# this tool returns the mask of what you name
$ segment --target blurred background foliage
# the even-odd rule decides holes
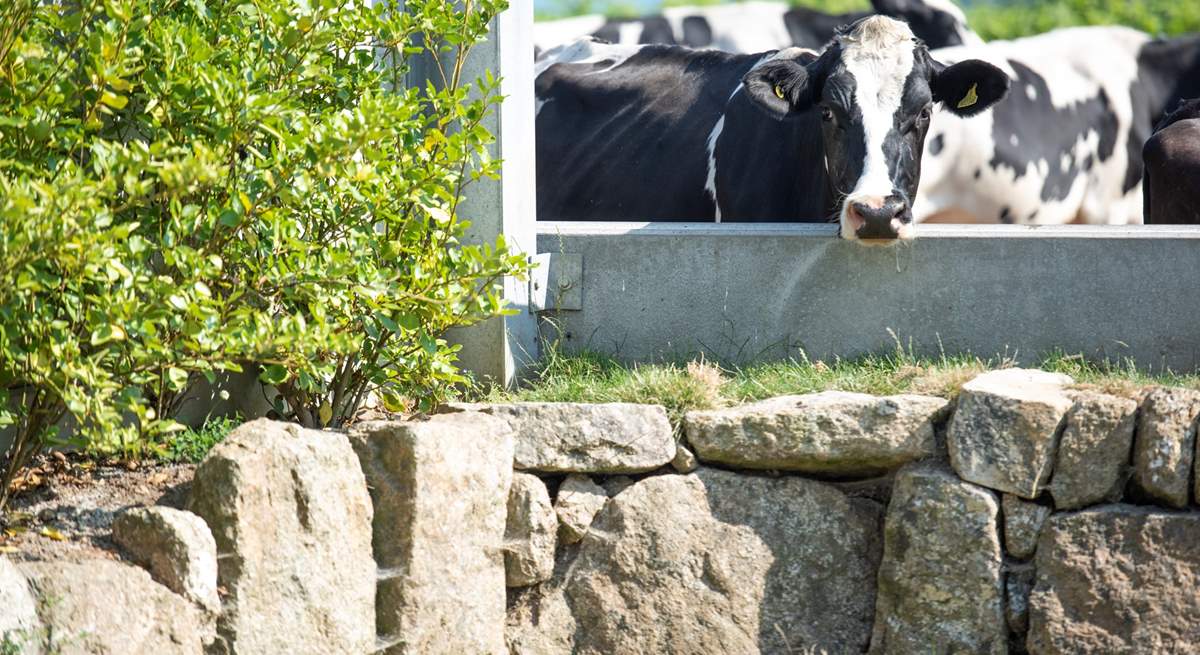
[[[1126,25],[1154,35],[1174,35],[1200,31],[1200,0],[976,0],[958,3],[966,12],[971,25],[985,40],[1008,39],[1040,33],[1061,27],[1080,25]],[[539,20],[545,20],[588,13],[602,13],[615,17],[627,17],[652,13],[665,6],[698,6],[720,4],[722,0],[538,0],[536,5]],[[870,7],[868,0],[791,0],[791,4],[808,6],[831,13],[866,10]]]

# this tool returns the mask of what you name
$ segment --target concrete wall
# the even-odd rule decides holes
[[[922,226],[916,241],[891,247],[866,247],[834,238],[834,225],[611,223],[544,223],[538,225],[539,253],[574,253],[582,256],[581,309],[543,313],[542,335],[551,339],[559,332],[568,351],[585,348],[609,353],[627,361],[690,358],[700,353],[731,363],[798,357],[803,350],[812,359],[846,358],[895,348],[895,336],[922,355],[969,352],[984,356],[1007,355],[1026,362],[1055,349],[1095,357],[1132,358],[1143,367],[1194,370],[1200,365],[1200,230],[1165,226]]]
[[[512,253],[534,253],[534,218],[536,214],[536,192],[530,171],[535,170],[534,155],[533,3],[529,0],[513,0],[508,9],[493,18],[488,39],[472,48],[461,75],[465,84],[473,84],[489,71],[501,80],[499,92],[503,100],[482,124],[497,139],[489,149],[491,158],[502,161],[500,174],[503,180],[480,179],[466,186],[458,212],[459,218],[472,222],[463,242],[473,244],[494,244],[501,234]],[[526,281],[510,276],[504,280],[504,297],[516,314],[497,317],[468,328],[451,331],[448,337],[464,347],[459,355],[460,363],[482,379],[510,386],[536,356],[537,336],[536,320],[529,307],[529,287]],[[432,58],[424,55],[411,59],[412,69],[407,80],[408,85],[423,88],[429,80],[437,85],[441,77]],[[453,50],[442,53],[443,67],[449,70],[457,53]]]

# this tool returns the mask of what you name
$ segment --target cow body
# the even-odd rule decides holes
[[[968,57],[983,59],[1006,71],[1012,79],[1012,93],[986,115],[965,120],[946,116],[926,143],[924,182],[914,209],[917,221],[1037,224],[1121,224],[1142,222],[1142,147],[1155,122],[1180,94],[1200,84],[1200,41],[1195,37],[1156,41],[1135,30],[1118,27],[1066,28],[1025,39],[935,51],[935,56],[948,62]]]
[[[838,27],[848,25],[868,16],[870,12],[830,14],[802,7],[793,8],[784,3],[759,0],[699,7],[672,7],[664,9],[661,14],[629,19],[592,15],[535,23],[534,40],[539,52],[589,36],[614,44],[659,44],[718,49],[733,53],[750,53],[790,47],[820,48],[829,42]],[[951,0],[873,0],[875,13],[906,21],[917,36],[932,48],[983,42],[967,26],[965,15]]]
[[[587,40],[551,51],[536,67],[538,207],[540,220],[609,220],[842,222],[842,236],[886,239],[904,235],[920,174],[921,145],[932,114],[932,103],[954,100],[955,111],[975,114],[1005,93],[1009,79],[999,70],[982,62],[967,61],[944,69],[903,23],[876,16],[859,21],[820,55],[799,49],[747,55],[665,46],[606,45]]]
[[[808,135],[819,134],[819,117],[815,112],[791,122],[776,121],[763,116],[744,93],[735,93],[744,74],[770,54],[748,55],[656,45],[629,48],[584,41],[562,62],[548,67],[537,78],[537,152],[539,217],[555,220],[646,220],[681,221],[714,220],[717,209],[711,189],[742,191],[724,204],[724,220],[826,220],[829,208],[828,190],[804,172],[822,152]],[[769,171],[750,165],[747,155],[775,159],[783,164]],[[789,189],[785,194],[767,193],[772,187]],[[739,128],[748,122],[754,130]]]
[[[1154,134],[1144,146],[1144,216],[1146,224],[1200,224],[1200,97],[1185,102],[1169,115],[1157,126]]]

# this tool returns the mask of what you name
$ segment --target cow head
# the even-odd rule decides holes
[[[981,60],[966,60],[947,67],[933,60],[925,47],[904,23],[880,16],[863,18],[839,33],[820,57],[785,51],[756,65],[742,78],[746,92],[754,102],[778,118],[796,118],[816,109],[820,111],[827,174],[838,197],[842,236],[849,239],[891,239],[911,237],[911,204],[918,186],[923,145],[935,102],[940,102],[949,111],[962,117],[979,113],[1001,99],[1009,88],[1009,78],[1003,71]]]

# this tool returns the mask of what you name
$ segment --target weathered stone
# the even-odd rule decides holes
[[[556,556],[554,576],[548,581],[532,587],[513,588],[509,590],[507,619],[505,629],[505,637],[509,655],[558,655],[577,652],[575,646],[575,637],[578,626],[567,601],[563,586],[580,549],[578,545],[559,546]]]
[[[675,439],[666,411],[662,406],[630,403],[570,403],[523,402],[507,404],[478,404],[467,406],[503,419],[514,430],[514,468],[531,472],[626,473],[647,472],[670,463],[675,455]]]
[[[1075,509],[1100,502],[1118,500],[1129,471],[1129,455],[1132,444],[1138,403],[1131,399],[1090,392],[1075,392],[1073,408],[1067,413],[1066,428],[1060,439],[1053,475],[1049,487],[1057,509]]]
[[[1184,514],[1123,505],[1109,505],[1052,517],[1043,532],[1036,559],[1037,581],[1030,603],[1030,631],[1027,643],[1031,653],[1200,653],[1200,592],[1200,514]]]
[[[1155,502],[1178,508],[1188,505],[1189,481],[1194,455],[1197,416],[1200,412],[1200,391],[1162,387],[1151,390],[1143,399],[1136,434],[1133,453],[1133,481],[1139,491]]]
[[[933,421],[947,410],[946,399],[913,395],[878,397],[865,394],[832,391],[814,394],[778,397],[732,408],[687,412],[684,431],[699,460],[744,468],[788,470],[831,475],[863,475],[876,474],[933,454],[935,446]]]
[[[608,499],[606,491],[585,475],[573,474],[564,479],[558,490],[554,505],[559,524],[558,538],[562,543],[571,544],[579,542],[588,531],[596,514],[603,508]]]
[[[1004,525],[1004,540],[1006,551],[1012,556],[1019,559],[1026,559],[1032,556],[1036,548],[1038,537],[1045,521],[1051,515],[1051,508],[1021,499],[1010,494],[1003,494],[1002,505]]]
[[[303,429],[295,425],[261,419],[244,424],[213,449],[195,473],[189,508],[204,519],[216,540],[218,556],[218,582],[227,592],[217,628],[229,651],[240,655],[265,653],[359,654],[373,650],[375,639],[374,602],[376,570],[371,554],[371,505],[360,466],[344,434]]]
[[[1059,429],[1065,415],[1073,403],[1063,386],[1073,382],[1069,376],[1024,369],[1007,369],[981,374],[964,385],[948,433],[948,445],[951,464],[962,479],[993,489],[1008,492],[1026,498],[1035,498],[1050,478],[1055,457]]]
[[[42,630],[37,614],[37,605],[25,579],[17,566],[4,557],[0,555],[0,653],[14,652],[31,655],[41,652],[40,645]]]
[[[826,484],[795,477],[771,479],[702,468],[694,474],[654,476],[643,480],[609,501],[582,542],[561,588],[578,627],[572,638],[562,633],[571,622],[562,617],[562,606],[553,602],[541,608],[551,616],[547,626],[556,635],[551,644],[574,640],[573,649],[556,651],[584,654],[619,653],[762,653],[804,652],[857,653],[866,647],[870,634],[879,545],[880,506],[870,501],[850,499]],[[531,648],[522,652],[556,652]]]
[[[139,564],[148,569],[155,580],[210,612],[220,612],[220,601],[217,591],[218,569],[216,543],[208,527],[199,516],[182,510],[159,506],[131,508],[118,515],[112,525],[113,539]]]
[[[145,570],[108,559],[97,559],[78,562],[59,561],[20,565],[38,600],[40,616],[45,628],[41,635],[46,651],[63,655],[200,655],[215,636],[211,617],[191,602],[153,581]]]
[[[517,472],[513,477],[509,493],[507,522],[505,536],[505,556],[506,584],[511,587],[520,587],[539,583],[549,579],[553,572],[558,522],[549,494],[544,483],[537,476]]]
[[[695,471],[698,467],[698,462],[694,453],[688,447],[678,443],[675,456],[671,463],[672,467],[679,473],[690,473]]]
[[[375,508],[374,547],[380,570],[376,608],[381,641],[388,654],[467,653],[486,655],[505,653],[504,637],[506,576],[504,546],[513,458],[513,436],[505,422],[485,414],[466,412],[407,422],[371,422],[354,427],[350,436],[368,480]]]
[[[1029,600],[1036,578],[1036,568],[1030,563],[1024,563],[1012,567],[1006,574],[1005,579],[1006,595],[1005,616],[1007,624],[1010,630],[1019,635],[1023,635],[1028,631],[1029,607]]]
[[[950,471],[927,465],[915,465],[899,471],[885,523],[883,556],[879,575],[871,653],[959,653],[1004,654],[1007,650],[1001,571],[1002,556],[997,525],[999,503],[992,492],[960,480]]]
[[[584,652],[575,649],[575,637],[578,626],[569,606],[561,584],[546,583],[538,586],[512,590],[513,598],[509,604],[505,636],[509,655],[558,655]]]

